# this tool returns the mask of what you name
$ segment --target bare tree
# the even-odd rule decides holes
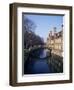
[[[25,16],[24,19],[24,30],[29,31],[35,32],[34,31],[36,27],[35,23],[31,20],[29,19]]]
[[[34,31],[35,31],[36,26],[34,22],[26,17],[24,17],[24,48],[29,48],[31,46],[44,44],[44,42],[42,38],[40,36],[36,35]]]

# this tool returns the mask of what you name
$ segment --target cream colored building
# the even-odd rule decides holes
[[[52,49],[52,53],[58,55],[58,56],[62,56],[63,54],[63,24],[62,27],[60,31],[58,32],[56,32],[56,27],[54,27],[53,33],[51,30],[47,39],[47,45],[46,43],[47,47],[48,47]]]

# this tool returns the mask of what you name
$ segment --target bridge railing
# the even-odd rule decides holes
[[[34,46],[29,48],[29,52],[31,50],[42,48],[44,48],[50,50],[52,49],[44,45],[36,45]]]

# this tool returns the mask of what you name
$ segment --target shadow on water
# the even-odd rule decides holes
[[[51,63],[50,64],[51,58],[49,54],[48,56],[48,52],[47,49],[38,49],[40,50],[36,50],[29,53],[29,56],[24,65],[24,74],[35,74],[48,73],[55,73],[56,72],[54,68],[53,70],[53,67]]]

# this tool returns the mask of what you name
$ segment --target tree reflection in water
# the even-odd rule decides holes
[[[48,57],[48,54],[47,49],[39,49],[37,50],[35,52],[35,50],[30,53],[29,56],[29,57],[26,61],[24,67],[24,74],[33,74],[46,73],[51,73],[54,71],[50,68],[52,68],[52,65],[48,63],[48,59],[49,61],[50,57]]]

